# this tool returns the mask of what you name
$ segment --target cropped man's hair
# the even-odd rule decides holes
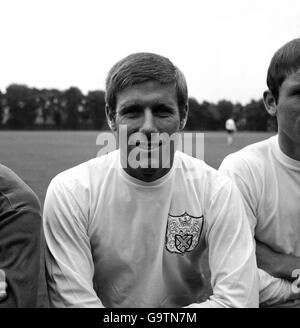
[[[267,78],[267,84],[269,89],[272,93],[276,100],[276,103],[278,100],[280,87],[288,75],[297,71],[300,67],[300,38],[292,40],[284,45],[279,49],[275,53],[272,58],[268,69]]]
[[[188,94],[186,81],[183,74],[168,58],[152,53],[143,53],[137,53],[131,54],[116,63],[109,71],[106,81],[106,92],[105,99],[107,104],[111,111],[115,111],[117,93],[128,87],[150,81],[156,81],[163,85],[174,84],[177,94],[177,98],[180,114],[182,113],[184,107],[188,101]]]

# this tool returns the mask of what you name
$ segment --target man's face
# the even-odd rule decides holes
[[[278,128],[280,133],[284,133],[292,143],[300,145],[300,69],[296,72],[291,74],[285,79],[280,88],[278,102],[276,110],[277,112]]]
[[[151,167],[150,158],[155,159],[155,150],[158,154],[157,150],[162,148],[162,144],[156,145],[150,143],[151,139],[151,134],[165,133],[169,135],[179,131],[180,127],[180,117],[176,91],[174,85],[163,85],[154,81],[150,81],[127,88],[118,93],[116,99],[116,107],[115,126],[119,134],[121,125],[127,127],[127,137],[129,142],[126,156],[128,157],[130,153],[136,146],[135,141],[130,146],[130,142],[139,134],[144,134],[146,142],[137,143],[141,152],[145,152],[147,160],[148,168],[137,168],[133,171],[128,165],[128,173],[142,180],[152,179],[151,177],[154,173],[155,178],[162,176],[167,170],[163,170],[161,159],[155,168]]]

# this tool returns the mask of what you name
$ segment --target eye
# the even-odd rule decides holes
[[[141,107],[137,105],[133,105],[126,107],[122,109],[121,114],[122,115],[123,115],[129,118],[133,118],[138,116],[141,112]]]
[[[154,112],[156,116],[163,117],[168,117],[173,114],[174,110],[170,107],[162,104],[163,105],[158,105],[154,106],[153,111]]]

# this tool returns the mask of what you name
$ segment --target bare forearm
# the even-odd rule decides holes
[[[265,244],[260,242],[256,239],[256,251],[257,263],[258,267],[264,270],[270,274],[275,277],[282,278],[289,280],[294,280],[293,273],[295,269],[300,269],[300,258],[293,255],[282,254],[275,251]]]

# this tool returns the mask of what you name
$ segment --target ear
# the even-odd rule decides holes
[[[108,105],[106,105],[105,108],[106,115],[107,121],[109,126],[112,131],[116,131],[117,130],[115,120],[115,112],[110,109]]]
[[[182,111],[180,123],[179,130],[183,130],[186,124],[188,116],[189,109],[188,102],[184,107],[183,111]]]
[[[265,107],[268,113],[272,116],[276,116],[277,111],[277,107],[276,100],[271,91],[269,90],[268,90],[263,93],[263,99]]]

